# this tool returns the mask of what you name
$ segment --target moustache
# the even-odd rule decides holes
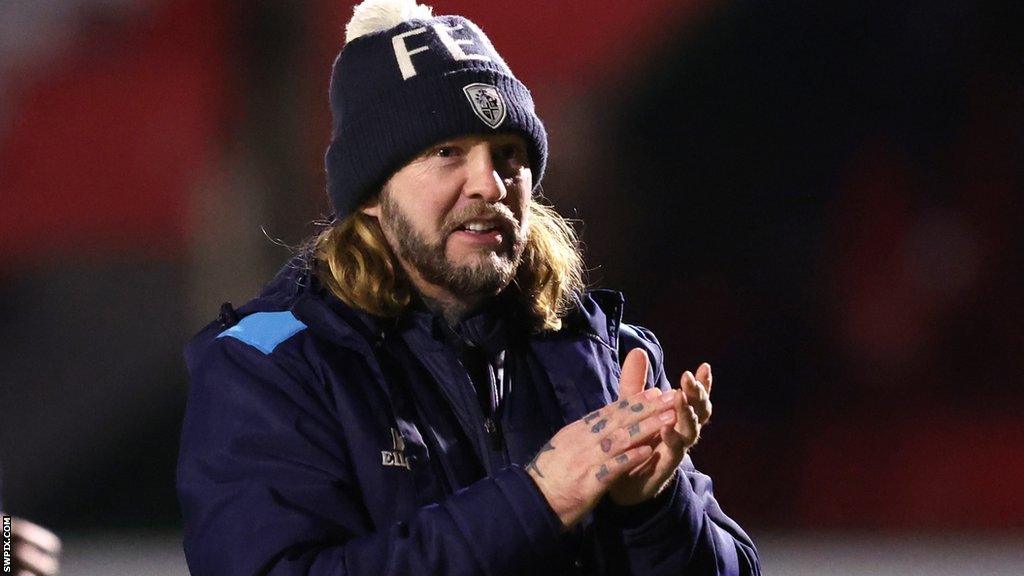
[[[494,205],[474,205],[448,217],[443,228],[445,237],[453,233],[469,222],[475,220],[486,220],[494,223],[501,232],[508,234],[510,239],[519,237],[520,227],[519,221],[508,206],[500,204]]]

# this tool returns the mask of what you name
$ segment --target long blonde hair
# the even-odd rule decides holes
[[[308,245],[316,272],[320,280],[335,296],[348,305],[380,317],[398,317],[410,303],[413,289],[388,244],[377,220],[358,209],[340,221],[318,233]],[[550,206],[533,199],[528,203],[530,229],[522,260],[513,282],[520,303],[534,331],[559,330],[563,319],[575,305],[574,295],[582,292],[585,286],[585,272],[577,235],[571,224]]]

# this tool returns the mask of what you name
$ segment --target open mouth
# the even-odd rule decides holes
[[[506,226],[500,221],[495,219],[489,220],[482,220],[481,219],[468,221],[455,228],[451,236],[477,244],[494,245],[500,245],[504,238],[508,237],[506,230]]]
[[[456,231],[461,231],[476,234],[483,234],[494,231],[500,231],[500,228],[496,222],[470,221],[456,228]]]

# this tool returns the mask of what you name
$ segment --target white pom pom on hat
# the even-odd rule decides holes
[[[417,4],[415,0],[365,0],[353,8],[353,16],[346,26],[346,43],[365,35],[377,32],[388,30],[405,21],[415,19],[432,19],[432,7],[425,5]]]

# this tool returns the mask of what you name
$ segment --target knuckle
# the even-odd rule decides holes
[[[688,429],[681,434],[682,442],[684,446],[691,446],[695,443],[698,436],[696,430],[692,429]]]
[[[621,445],[628,444],[629,438],[629,434],[625,428],[618,428],[612,433],[611,438],[614,444]]]
[[[669,448],[674,451],[680,450],[686,446],[686,437],[683,433],[678,430],[674,430],[675,433],[670,435],[667,443]]]
[[[695,434],[697,429],[699,426],[699,421],[695,414],[691,413],[680,419],[675,429],[680,434],[685,436]]]

